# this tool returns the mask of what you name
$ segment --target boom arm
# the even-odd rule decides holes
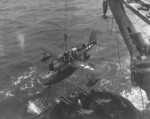
[[[123,0],[107,0],[110,8],[118,25],[118,26],[123,37],[128,50],[131,56],[131,67],[131,80],[134,82],[132,83],[137,85],[146,91],[147,95],[150,101],[150,78],[149,80],[150,74],[150,60],[149,56],[150,54],[149,47],[149,43],[148,45],[143,37],[138,33],[137,32],[132,23],[128,17],[122,3],[123,3]],[[145,58],[143,59],[142,57],[144,56]]]

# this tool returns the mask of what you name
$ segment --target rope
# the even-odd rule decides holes
[[[118,52],[118,56],[120,67],[121,71],[120,69],[120,72],[123,77],[124,74],[122,70],[121,63],[121,59],[119,47],[119,40],[117,32],[116,31],[116,36],[117,46]],[[123,89],[125,90],[125,85],[123,84],[125,84],[122,76]],[[117,30],[117,24],[115,22],[115,26]]]
[[[109,35],[111,36],[112,34],[114,23],[114,18],[112,17],[111,30]]]
[[[67,0],[65,0],[65,26],[64,31],[65,31],[64,35],[65,47],[65,51],[67,48],[67,42],[68,36],[67,38],[68,32],[68,21],[67,17],[68,17],[67,11],[68,7],[68,3]]]
[[[100,26],[104,25],[103,24],[102,22],[104,21],[99,18],[101,18],[100,12],[98,11],[101,11],[101,9],[97,9],[97,11],[99,12],[95,13],[96,15],[94,16],[96,16],[93,21],[92,19],[89,23],[93,24],[91,25],[96,24],[102,24]],[[100,23],[98,22],[99,20],[100,19]],[[99,2],[99,0],[96,1]]]
[[[99,13],[101,12],[98,12],[102,10],[101,9],[97,9],[98,13],[97,11],[94,23],[95,23],[99,24],[97,23],[98,19],[102,18],[101,17]],[[99,0],[96,1],[99,2]],[[101,22],[103,21],[101,20],[100,20]],[[93,22],[93,21],[92,20],[92,22]],[[100,22],[100,24],[101,24],[101,23]]]
[[[109,38],[109,29],[108,18],[106,21],[107,25],[107,30],[108,36]]]
[[[112,17],[110,30],[109,27],[108,19],[106,20],[107,26],[107,31],[109,38],[111,37],[114,25],[114,17]]]
[[[68,14],[67,13],[68,5],[67,0],[65,0],[65,34],[69,33],[68,32],[68,28],[67,30],[68,26],[67,27],[68,24],[68,18],[67,20]]]

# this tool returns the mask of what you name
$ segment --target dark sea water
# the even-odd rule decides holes
[[[66,0],[66,2],[63,0],[1,0],[0,3],[0,101],[1,99],[0,108],[0,119],[30,119],[30,115],[27,114],[26,109],[26,104],[23,103],[24,99],[37,93],[43,90],[42,82],[47,79],[45,74],[47,73],[48,69],[47,65],[37,62],[41,59],[42,49],[53,52],[60,55],[64,50],[64,33],[68,33],[68,39],[67,43],[68,47],[87,42],[91,31],[96,30],[97,34],[98,41],[98,45],[93,48],[90,52],[92,54],[91,61],[97,64],[100,68],[99,77],[102,77],[103,81],[99,82],[95,87],[101,90],[110,90],[118,94],[123,93],[124,89],[121,87],[125,87],[125,89],[131,91],[132,85],[130,81],[130,75],[128,67],[129,65],[129,57],[128,52],[120,34],[116,27],[115,23],[111,24],[113,19],[109,9],[108,20],[104,20],[101,16],[102,16],[102,8],[100,0]],[[50,100],[54,99],[63,93],[68,90],[70,85],[78,84],[83,84],[86,80],[86,76],[81,71],[77,71],[72,77],[54,86],[50,92],[51,98]],[[118,54],[118,45],[119,47],[119,53],[122,68],[120,66]],[[124,74],[123,75],[119,72],[123,70]],[[119,38],[119,42],[117,46],[117,38]],[[74,81],[75,78],[78,82]]]

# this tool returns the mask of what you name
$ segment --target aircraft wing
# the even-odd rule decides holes
[[[94,67],[87,63],[87,62],[78,61],[74,61],[70,63],[71,66],[76,68],[79,69],[91,72],[95,72],[95,71]]]

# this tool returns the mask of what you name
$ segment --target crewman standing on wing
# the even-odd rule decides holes
[[[108,5],[107,0],[103,0],[103,18],[106,19],[107,17],[106,12],[107,14]]]

